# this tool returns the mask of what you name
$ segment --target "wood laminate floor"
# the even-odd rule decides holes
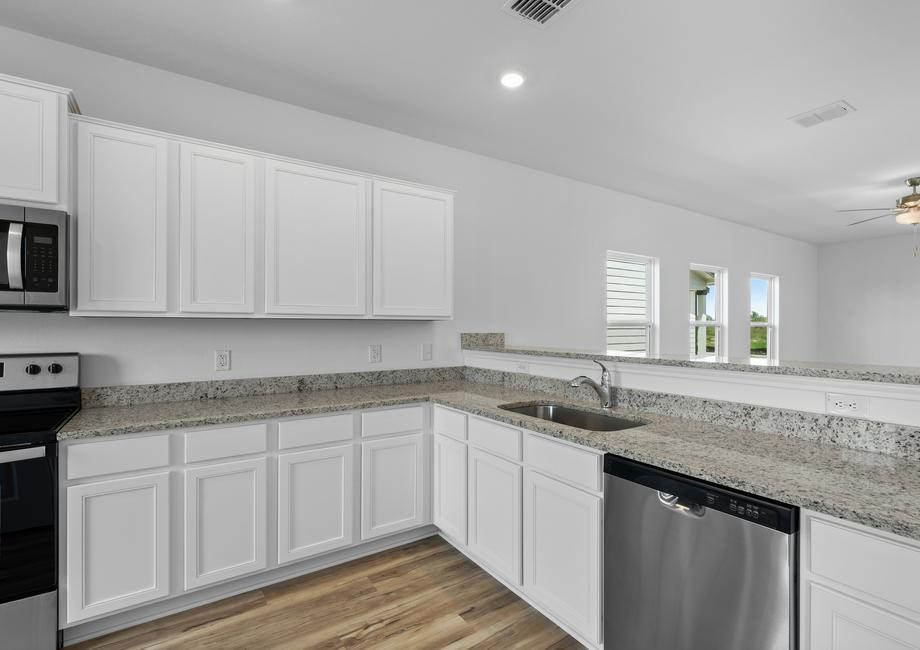
[[[71,646],[71,650],[180,649],[348,649],[373,648],[398,650],[440,648],[455,650],[470,648],[497,649],[560,650],[583,647],[572,638],[437,536],[174,615]]]

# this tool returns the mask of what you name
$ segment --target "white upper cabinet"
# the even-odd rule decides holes
[[[367,181],[364,177],[297,164],[268,159],[265,171],[265,190],[266,312],[272,314],[328,315],[353,316],[366,314],[367,205],[366,200]]]
[[[448,318],[452,316],[453,292],[453,194],[387,181],[375,180],[373,214],[373,258],[374,262],[373,313],[378,316]]]
[[[181,311],[188,312],[251,313],[254,309],[256,212],[255,207],[255,157],[225,149],[188,143],[180,143],[180,259]]]
[[[453,239],[452,193],[347,172],[77,115],[71,119],[76,133],[75,315],[110,316],[122,314],[176,317],[217,317],[381,319],[440,319],[452,317]],[[5,162],[0,150],[0,183]]]
[[[168,140],[151,134],[87,122],[78,122],[77,201],[76,227],[77,247],[77,307],[82,310],[130,312],[165,312],[167,308],[167,204]]]
[[[69,91],[46,86],[0,74],[0,177],[0,199],[31,203],[62,204],[66,197],[62,189],[62,181],[66,176],[66,119]]]

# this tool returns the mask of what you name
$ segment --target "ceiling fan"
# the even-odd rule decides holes
[[[920,256],[920,239],[917,235],[920,231],[917,227],[920,223],[920,194],[917,189],[920,185],[920,177],[907,178],[905,182],[911,189],[911,193],[898,199],[894,208],[874,208],[841,210],[837,212],[851,212],[884,211],[885,214],[877,215],[848,224],[849,227],[893,216],[897,224],[910,225],[914,227],[914,257]]]
[[[894,216],[897,223],[907,225],[920,225],[920,194],[917,189],[920,185],[920,177],[910,177],[904,182],[912,189],[911,193],[898,199],[895,207],[841,210],[837,212],[849,212],[884,211],[884,214],[871,217],[848,224],[849,227],[887,217]]]

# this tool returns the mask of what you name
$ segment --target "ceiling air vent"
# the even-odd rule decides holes
[[[532,25],[543,28],[553,19],[576,4],[579,0],[507,0],[503,7],[504,11],[520,17]]]
[[[804,127],[810,127],[818,124],[845,116],[857,110],[845,100],[841,100],[809,111],[790,118],[789,119]]]

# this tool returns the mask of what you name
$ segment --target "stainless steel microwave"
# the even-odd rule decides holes
[[[9,310],[60,311],[68,309],[67,262],[67,216],[64,212],[0,204],[0,309]]]

